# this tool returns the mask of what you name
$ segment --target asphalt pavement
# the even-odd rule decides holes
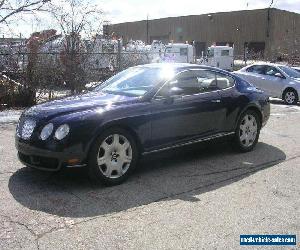
[[[273,101],[271,108],[271,116],[267,125],[262,129],[259,143],[253,152],[241,154],[234,151],[227,142],[218,141],[187,147],[149,156],[141,161],[137,170],[126,183],[113,187],[106,187],[90,183],[83,169],[67,169],[57,173],[42,172],[24,167],[17,159],[14,144],[15,123],[0,123],[0,249],[240,249],[246,249],[239,245],[240,234],[297,234],[299,249],[300,224],[300,106],[287,106],[278,101]],[[294,249],[297,247],[276,247],[276,249]],[[259,247],[269,249],[275,247]]]

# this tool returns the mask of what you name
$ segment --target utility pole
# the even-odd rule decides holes
[[[273,4],[274,0],[271,0],[271,2],[268,9],[267,16],[267,37],[269,37],[270,33],[270,14],[271,8]]]
[[[146,27],[146,42],[148,46],[149,43],[149,14],[147,14]]]

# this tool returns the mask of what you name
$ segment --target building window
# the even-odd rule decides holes
[[[229,50],[221,50],[221,56],[229,56]]]
[[[180,48],[180,56],[187,56],[188,52],[187,48]]]

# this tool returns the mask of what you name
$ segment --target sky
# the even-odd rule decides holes
[[[228,1],[220,0],[186,0],[182,1],[170,0],[90,0],[95,4],[99,5],[100,7],[105,13],[104,19],[111,23],[117,23],[134,21],[146,19],[148,15],[150,19],[154,19],[172,16],[195,15],[208,13],[232,11],[239,10],[252,9],[267,8],[270,4],[271,0],[232,0]],[[17,36],[21,33],[23,37],[28,37],[32,32],[53,27],[53,23],[50,18],[44,14],[39,14],[40,19],[43,22],[37,22],[36,19],[29,15],[27,15],[15,25],[11,25],[9,30],[6,28],[0,27],[0,35],[2,36],[4,32],[7,35]],[[300,13],[300,0],[274,0],[273,7]]]

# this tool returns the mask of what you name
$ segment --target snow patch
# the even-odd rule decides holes
[[[3,111],[0,111],[0,124],[11,123],[17,123],[21,114],[24,111],[22,110],[7,110]]]

